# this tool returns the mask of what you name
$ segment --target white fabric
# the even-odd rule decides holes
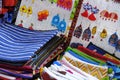
[[[66,56],[76,61],[79,61],[85,64],[86,64],[97,67],[102,68],[108,69],[108,67],[106,66],[102,66],[91,64],[87,62],[81,60],[73,56],[68,52],[65,52],[64,56]]]
[[[16,78],[14,77],[2,74],[0,74],[0,76],[6,78],[10,80],[16,80]]]
[[[93,77],[93,76],[88,74],[84,72],[78,68],[69,63],[64,57],[63,57],[61,61],[60,62],[65,65],[71,68],[77,72],[84,75],[85,77],[86,75],[87,80],[99,80],[97,78]]]

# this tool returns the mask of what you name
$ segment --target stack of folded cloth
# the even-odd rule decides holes
[[[52,38],[56,37],[56,35],[58,31],[56,30],[39,31],[34,30],[30,30],[17,26],[10,24],[5,23],[1,23],[0,26],[0,79],[4,79],[5,77],[5,80],[10,79],[16,79],[16,77],[20,78],[31,79],[32,77],[32,67],[31,67],[25,64],[28,62],[37,59],[37,55],[41,53],[36,54],[36,52],[40,50],[43,46],[47,44]]]
[[[49,80],[118,80],[120,79],[119,74],[120,76],[120,66],[119,68],[120,61],[114,60],[116,59],[111,59],[107,57],[100,55],[97,53],[88,49],[83,47],[84,46],[78,46],[77,49],[69,47],[67,49],[64,53],[64,54],[61,59],[53,62],[54,63],[50,65],[52,66],[46,67],[45,66],[41,72],[41,78],[43,78],[43,80],[48,80],[47,78],[47,77],[51,78]]]

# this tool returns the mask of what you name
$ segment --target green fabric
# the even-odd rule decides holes
[[[113,79],[111,80],[118,80],[115,78]]]
[[[108,74],[111,74],[113,71],[113,69],[111,68],[108,69]]]
[[[105,77],[101,80],[109,80],[109,79],[108,75],[107,77]]]
[[[109,76],[105,77],[101,80],[109,80]],[[113,79],[111,80],[118,80],[115,78]]]
[[[84,53],[79,51],[79,50],[69,47],[65,50],[67,51],[70,50],[81,56],[86,58],[90,60],[92,60],[96,62],[100,63],[100,65],[105,65],[107,63],[100,60],[90,56]]]

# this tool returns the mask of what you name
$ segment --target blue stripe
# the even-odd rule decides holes
[[[57,34],[57,30],[41,31],[32,31],[22,28],[21,28],[17,26],[13,26],[9,24],[7,24],[3,23],[5,24],[0,24],[0,61],[16,62],[29,61],[27,60],[31,59],[31,56],[33,56],[35,51],[36,51],[42,47],[44,45],[53,37]]]
[[[78,55],[72,51],[70,50],[68,50],[69,53],[75,57],[81,60],[92,64],[99,65],[99,63],[95,62],[84,57]]]

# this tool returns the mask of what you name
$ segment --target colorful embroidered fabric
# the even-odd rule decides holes
[[[79,50],[71,48],[72,47],[68,47],[67,50],[70,50],[74,52],[79,55],[89,59],[99,63],[100,65],[104,65],[107,64],[103,61],[97,59],[88,55],[84,53],[79,51]]]
[[[79,55],[70,50],[66,52],[70,52],[68,53],[75,57],[81,60],[92,64],[99,65],[99,63],[89,59],[89,58],[82,56]]]
[[[65,33],[66,30],[69,24],[68,24],[70,20],[71,23],[70,16],[71,12],[72,12],[75,0],[36,0],[38,1],[34,0],[22,0],[21,3],[18,13],[17,18],[15,24],[17,25],[22,24],[22,25],[23,27],[31,29],[29,28],[32,27],[33,30],[49,30],[58,29],[60,32]],[[55,18],[54,20],[55,15],[56,16],[57,13],[59,16],[60,21],[55,22],[57,21],[53,21],[58,19]],[[31,22],[34,25],[32,26],[31,26]],[[51,4],[51,2],[54,2],[54,4]],[[36,6],[40,6],[38,7],[36,9]],[[22,19],[22,23],[21,22]],[[45,5],[47,6],[44,6]],[[55,26],[57,27],[54,27]]]
[[[107,72],[108,68],[105,66],[100,66],[91,64],[87,62],[85,62],[79,59],[74,57],[71,55],[69,54],[71,53],[65,52],[64,56],[62,56],[66,58],[65,59],[73,65],[84,71],[85,71],[85,72],[97,77],[97,78],[101,80],[103,78],[107,76]]]
[[[101,48],[97,46],[91,42],[92,43],[88,43],[90,44],[86,47],[91,50],[96,50],[96,52],[102,55],[107,55],[105,54],[111,55],[111,54]],[[114,58],[118,61],[120,61],[117,57],[118,56],[113,56],[112,54],[112,57],[114,57],[113,60]],[[109,57],[109,56],[108,55],[108,57]]]
[[[78,68],[74,66],[70,63],[63,57],[61,61],[60,59],[60,62],[71,69],[80,74],[86,77],[87,79],[88,80],[92,80],[90,79],[95,80],[99,80],[95,77],[94,77],[91,75],[85,72]]]
[[[61,62],[57,61],[54,61],[52,65],[51,66],[47,68],[45,66],[44,71],[48,73],[49,75],[50,76],[57,79],[58,80],[59,80],[60,77],[62,80],[90,80],[90,79],[94,80],[98,80],[99,79],[95,78],[92,76],[78,69],[76,72],[75,68],[76,69],[78,68],[76,68],[69,63],[68,62],[65,58],[64,60],[59,61]]]
[[[84,52],[84,53],[99,59],[105,61],[110,61],[114,63],[119,65],[120,63],[120,61],[114,58],[112,59],[108,57],[106,57],[98,53],[83,47],[84,46],[78,46],[78,50],[79,50],[83,52]],[[106,54],[106,56],[107,56],[107,55]],[[108,56],[109,56],[109,55],[108,54]]]

